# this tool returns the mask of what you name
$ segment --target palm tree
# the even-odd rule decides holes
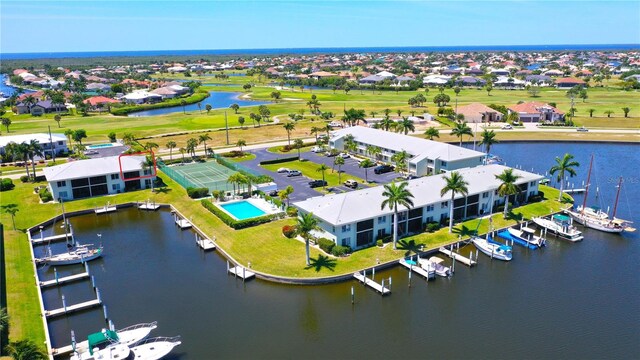
[[[291,146],[290,135],[293,130],[295,130],[295,123],[291,122],[286,122],[288,123],[283,124],[283,128],[286,130],[288,138],[288,145]]]
[[[507,122],[511,123],[511,124],[520,122],[519,121],[519,114],[516,112],[509,112],[509,114],[507,116]]]
[[[291,206],[290,205],[290,197],[293,193],[294,192],[294,188],[290,185],[289,184],[286,188],[278,192],[278,195],[281,200],[287,202],[287,207]]]
[[[4,117],[1,120],[2,125],[6,127],[7,133],[9,133],[9,127],[12,123],[12,120],[10,118]]]
[[[32,340],[28,339],[9,343],[6,347],[6,351],[11,358],[15,360],[44,360],[49,359],[45,351],[37,346]]]
[[[182,163],[184,163],[185,157],[185,153],[187,152],[186,148],[182,147],[180,147],[179,150],[180,154],[181,152],[182,158]]]
[[[300,153],[301,149],[304,145],[304,143],[302,139],[295,139],[294,142],[294,146],[297,150],[298,154],[298,160],[300,160]]]
[[[496,134],[493,130],[489,130],[485,129],[482,133],[481,135],[482,139],[480,143],[480,145],[484,145],[486,150],[486,153],[489,154],[491,146],[499,142],[496,138]]]
[[[369,155],[369,156],[378,160],[382,152],[382,149],[379,147],[371,145],[368,145],[366,149],[366,151]]]
[[[403,134],[407,135],[409,131],[414,132],[415,132],[415,127],[413,121],[411,120],[407,117],[402,117],[402,120],[398,121],[396,124],[396,132],[405,133]]]
[[[435,137],[439,138],[439,130],[434,127],[430,127],[425,131],[424,135],[430,140],[433,140],[434,136]]]
[[[408,184],[407,182],[396,183],[395,181],[391,183],[384,185],[384,190],[383,195],[385,198],[381,204],[381,210],[383,210],[387,207],[394,212],[393,221],[393,248],[397,250],[398,216],[398,206],[401,205],[409,209],[414,205],[412,200],[413,196],[407,188]]]
[[[326,164],[321,164],[316,170],[317,172],[321,172],[322,174],[322,178],[324,184],[325,181],[325,171],[329,169],[328,168]]]
[[[23,142],[19,144],[18,144],[15,150],[20,159],[24,162],[24,164],[26,172],[27,177],[30,178],[29,166],[28,162],[29,156],[29,146],[27,143]]]
[[[128,145],[130,146],[137,142],[134,134],[132,133],[124,133],[122,139],[122,141],[124,145]]]
[[[507,218],[509,202],[509,196],[517,194],[519,190],[518,186],[514,183],[521,178],[521,176],[513,174],[513,169],[509,168],[504,170],[501,174],[495,176],[495,178],[501,181],[501,183],[498,188],[498,196],[505,196],[504,214],[504,218]]]
[[[461,174],[455,171],[450,173],[449,177],[445,176],[444,179],[446,183],[445,187],[441,188],[441,196],[444,197],[447,192],[451,192],[451,198],[449,206],[450,207],[449,222],[449,233],[453,232],[452,231],[453,225],[453,220],[454,198],[456,194],[460,194],[466,196],[468,192],[467,184],[468,185]]]
[[[365,181],[368,182],[368,168],[373,166],[375,164],[369,159],[364,159],[357,165],[361,168],[364,168],[365,172]]]
[[[58,114],[57,113],[54,117],[54,119],[57,123],[59,129],[61,126],[60,124],[61,120],[61,116]]]
[[[205,157],[207,156],[207,152],[206,141],[211,140],[212,140],[208,133],[204,133],[206,134],[201,134],[198,139],[198,142],[204,144],[204,149]]]
[[[32,175],[35,182],[36,174],[35,157],[38,156],[36,157],[44,158],[45,156],[43,152],[43,148],[42,147],[37,140],[32,139],[28,145],[29,158],[30,158],[32,165]]]
[[[318,127],[314,126],[313,126],[310,131],[310,134],[315,136],[315,141],[317,145],[318,143],[318,134],[324,130]]]
[[[608,110],[604,111],[604,115],[605,113],[609,119],[613,113],[614,115],[614,111]]]
[[[333,164],[338,166],[338,173],[339,179],[338,183],[341,183],[341,166],[344,165],[345,161],[341,156],[336,156]]]
[[[198,144],[198,140],[194,138],[191,138],[187,140],[186,147],[187,152],[191,154],[192,157],[195,157],[195,150]]]
[[[623,107],[622,109],[624,113],[624,117],[627,118],[630,111],[630,108],[628,107]]]
[[[395,168],[396,172],[401,173],[407,171],[407,161],[410,157],[410,156],[407,151],[403,150],[399,152],[398,152],[392,156],[391,160],[395,163]]]
[[[389,131],[389,129],[394,127],[395,126],[395,122],[393,120],[392,121],[388,115],[384,115],[386,116],[381,120],[379,124],[380,124],[381,128],[385,130],[385,131]]]
[[[243,152],[243,147],[246,146],[246,141],[242,139],[240,139],[236,142],[236,146],[240,148],[240,153],[242,156]]]
[[[208,115],[212,109],[212,105],[208,104],[205,107],[205,109],[207,112]]]
[[[177,145],[175,141],[169,141],[166,143],[166,147],[170,150],[170,160],[172,160],[172,152],[173,150]]]
[[[245,176],[240,173],[234,173],[228,177],[227,182],[232,184],[234,189],[234,193],[238,193],[236,191],[236,184],[239,188],[239,185],[245,182]]]
[[[463,122],[461,123],[456,123],[454,128],[451,130],[451,134],[456,136],[460,138],[460,142],[459,146],[462,146],[462,137],[465,135],[473,136],[473,134],[472,130],[467,124],[467,122]]]
[[[564,188],[565,174],[567,172],[571,178],[576,175],[575,167],[579,167],[580,165],[577,161],[573,161],[574,156],[566,152],[562,158],[558,157],[555,158],[556,164],[550,170],[550,174],[553,175],[557,172],[557,179],[560,183],[560,190],[558,200],[559,201],[561,200]]]
[[[234,110],[234,113],[237,114],[240,107],[238,104],[234,103],[229,106],[229,107]]]
[[[9,204],[3,205],[0,206],[0,211],[1,209],[3,213],[6,213],[10,215],[12,219],[13,227],[14,230],[16,230],[15,219],[15,215],[19,210],[18,205],[13,203]]]
[[[302,237],[305,241],[306,260],[306,264],[310,266],[310,251],[309,246],[311,235],[311,231],[319,229],[318,221],[313,215],[313,213],[299,215],[296,230],[297,234]]]
[[[186,108],[187,102],[185,100],[181,100],[181,102],[180,103],[183,108],[183,113],[186,114]]]
[[[597,110],[595,109],[591,108],[587,110],[589,113],[590,117],[593,117],[593,113]]]

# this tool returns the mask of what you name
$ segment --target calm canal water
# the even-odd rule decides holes
[[[174,350],[171,359],[319,358],[552,358],[630,358],[639,353],[640,315],[640,277],[638,273],[640,238],[637,232],[614,236],[585,229],[585,241],[576,244],[550,238],[547,248],[534,251],[514,247],[514,260],[509,263],[494,261],[480,255],[479,266],[472,269],[457,264],[455,276],[428,283],[414,275],[410,288],[406,269],[398,267],[376,274],[377,279],[393,277],[392,295],[384,298],[355,282],[318,286],[287,286],[255,280],[244,283],[226,275],[226,262],[215,252],[203,253],[195,246],[193,233],[177,229],[168,211],[146,212],[130,209],[104,216],[88,215],[71,219],[78,239],[85,243],[98,242],[97,233],[101,233],[105,251],[104,258],[91,262],[91,268],[111,317],[118,328],[141,322],[159,321],[154,336],[182,335],[183,344]],[[630,212],[629,206],[640,202],[640,186],[637,170],[640,160],[639,145],[518,143],[497,145],[494,152],[511,164],[543,172],[550,167],[555,156],[570,151],[582,164],[578,179],[586,178],[589,153],[596,152],[596,172],[604,205],[613,202],[615,184],[608,179],[625,176],[626,186],[621,197],[619,216],[640,222],[637,209]],[[55,346],[68,345],[71,328],[80,339],[105,325],[101,310],[97,309],[51,321],[49,327]],[[90,284],[86,281],[44,291],[46,309],[60,307],[62,293],[71,304],[95,297]],[[53,278],[52,269],[39,269],[42,277]],[[350,290],[355,287],[355,306],[350,303]],[[80,272],[80,267],[64,268],[65,273]],[[301,250],[301,267],[305,257]]]
[[[263,104],[268,104],[269,102],[240,99],[239,97],[243,93],[233,92],[221,92],[211,91],[209,97],[200,102],[202,112],[206,114],[206,106],[207,104],[211,105],[213,109],[228,108],[231,104],[235,103],[242,107],[247,106],[255,106]],[[174,106],[174,107],[155,109],[130,113],[128,116],[136,117],[141,116],[152,116],[178,112],[183,112],[182,106]],[[184,108],[188,112],[200,112],[200,110],[197,103],[188,105]]]

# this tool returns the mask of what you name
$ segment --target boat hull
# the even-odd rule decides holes
[[[77,253],[67,253],[59,254],[48,257],[37,259],[36,260],[37,263],[44,263],[57,266],[62,265],[68,265],[79,264],[99,258],[102,254],[103,249],[101,248],[89,250],[81,254]]]
[[[475,246],[483,253],[488,256],[494,259],[505,261],[512,261],[512,254],[509,250],[509,252],[502,251],[500,245],[492,243],[484,239],[478,238],[473,238],[472,241]]]
[[[533,222],[538,226],[547,230],[566,240],[570,241],[575,242],[583,240],[583,237],[581,233],[577,231],[570,233],[563,230],[561,226],[554,222],[550,220],[542,218],[532,218]]]

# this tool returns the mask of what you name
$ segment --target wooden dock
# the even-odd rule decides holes
[[[457,253],[443,247],[440,247],[439,250],[442,253],[470,267],[477,265],[476,261],[469,258],[463,256]]]
[[[68,238],[72,238],[73,237],[73,233],[71,231],[70,233],[64,234],[55,235],[41,238],[32,238],[32,243],[33,245],[37,245],[46,243],[51,242],[57,242],[62,241]]]
[[[252,272],[241,266],[236,266],[228,269],[228,272],[235,275],[236,276],[242,278],[243,280],[247,280],[252,278],[255,277],[255,273]]]
[[[390,289],[366,277],[362,274],[357,272],[353,274],[354,278],[361,282],[370,287],[381,294],[382,295],[387,295],[391,293]]]
[[[103,302],[99,299],[95,299],[77,304],[48,311],[45,311],[45,316],[48,318],[64,315],[70,313],[75,312],[94,307],[100,306]]]
[[[138,203],[138,209],[154,211],[160,208],[160,205],[155,203],[156,202],[152,202],[146,201],[148,202]]]
[[[112,206],[106,206],[97,208],[94,210],[96,214],[103,214],[117,211],[117,207],[114,205],[110,205]]]
[[[206,239],[200,239],[196,240],[197,245],[203,250],[207,251],[212,250],[214,250],[216,247],[213,241],[205,238]]]
[[[577,189],[564,189],[563,192],[567,194],[582,193],[586,192],[586,189],[584,188],[581,188]]]
[[[182,229],[188,229],[192,227],[192,223],[189,221],[185,219],[182,219],[176,218],[175,223]]]
[[[68,276],[46,281],[41,281],[38,285],[42,288],[54,286],[81,280],[87,278],[91,275],[87,272],[82,273]]]
[[[424,270],[421,266],[417,265],[415,265],[409,264],[404,258],[399,261],[399,264],[413,272],[423,277],[428,280],[434,280],[435,278],[435,269],[431,276],[428,271]]]

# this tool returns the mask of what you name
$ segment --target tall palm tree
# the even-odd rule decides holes
[[[496,134],[493,130],[489,130],[486,129],[482,132],[481,136],[481,140],[480,145],[484,145],[486,150],[486,153],[489,154],[491,146],[499,142],[496,138]]]
[[[402,117],[402,120],[398,121],[396,124],[396,132],[405,133],[403,134],[407,135],[409,131],[414,132],[415,132],[415,127],[413,121],[411,120],[407,117]]]
[[[0,308],[0,333],[1,333],[5,332],[9,325],[9,317],[6,308]]]
[[[179,150],[180,154],[181,152],[182,158],[182,163],[184,163],[185,157],[185,153],[187,152],[186,148],[182,147],[180,147]]]
[[[580,165],[578,162],[573,160],[574,156],[566,152],[562,158],[558,157],[555,158],[556,164],[550,170],[550,174],[553,175],[557,172],[557,179],[560,183],[560,191],[558,201],[561,200],[564,189],[565,173],[568,173],[571,178],[576,175],[575,167],[579,167]]]
[[[300,156],[301,149],[304,145],[304,143],[302,139],[295,139],[294,142],[294,146],[297,150],[298,154],[298,160],[300,160],[301,154]]]
[[[495,176],[495,178],[501,181],[501,183],[498,188],[498,195],[505,197],[504,216],[505,220],[507,218],[509,202],[509,196],[517,194],[519,190],[518,186],[514,183],[521,178],[521,176],[513,174],[513,169],[509,168],[504,170],[501,174]]]
[[[315,141],[317,145],[318,143],[318,134],[323,131],[323,129],[315,126],[313,126],[310,130],[310,134],[315,136]]]
[[[32,165],[32,175],[35,182],[36,174],[35,157],[37,157],[44,158],[45,156],[43,149],[39,142],[39,141],[32,139],[28,145],[29,158],[30,158]]]
[[[321,172],[322,176],[323,184],[325,181],[325,171],[329,169],[328,168],[326,164],[321,164],[316,170],[317,172]]]
[[[462,146],[462,138],[464,135],[473,136],[473,134],[472,130],[467,124],[467,122],[460,122],[455,124],[455,127],[451,130],[451,134],[456,136],[460,138],[460,142],[459,146]]]
[[[382,152],[382,149],[379,147],[371,145],[368,145],[366,149],[367,154],[369,154],[369,156],[377,160],[378,160]]]
[[[208,133],[203,134],[199,135],[198,142],[202,144],[204,144],[204,148],[205,158],[207,155],[207,148],[206,143],[208,140],[212,140]]]
[[[407,171],[407,161],[409,160],[410,156],[408,152],[404,150],[403,150],[399,152],[398,152],[392,156],[391,160],[395,163],[396,171],[400,173]]]
[[[169,141],[166,143],[166,147],[170,150],[170,160],[172,160],[172,152],[175,147],[177,147],[177,145],[175,141]]]
[[[235,173],[231,175],[227,178],[227,183],[231,183],[233,185],[234,193],[237,193],[236,188],[237,185],[239,190],[239,185],[245,182],[245,176],[240,173]]]
[[[451,233],[453,225],[453,220],[454,198],[456,194],[460,194],[466,196],[468,192],[468,187],[467,189],[468,182],[466,182],[461,174],[455,171],[450,173],[449,177],[445,176],[444,179],[446,184],[441,190],[441,196],[444,197],[447,192],[451,192],[451,197],[449,207],[450,207],[449,222],[449,233]]]
[[[15,150],[17,154],[19,159],[21,159],[24,163],[25,168],[27,177],[30,178],[29,166],[28,162],[29,156],[29,145],[25,142],[21,142],[23,143],[18,144]]]
[[[341,166],[344,165],[345,161],[341,156],[336,156],[334,160],[334,165],[337,165],[338,167],[338,171],[339,181],[337,182],[341,183]]]
[[[380,121],[380,127],[386,131],[388,131],[395,126],[395,122],[393,120],[392,121],[388,115],[384,115],[386,116]]]
[[[241,139],[240,139],[236,142],[236,146],[240,148],[240,154],[243,154],[243,147],[247,144],[245,140]]]
[[[393,227],[393,248],[397,250],[398,214],[398,206],[403,206],[408,209],[413,207],[412,194],[406,187],[409,186],[407,182],[398,183],[394,182],[384,185],[383,197],[386,197],[381,204],[381,210],[383,210],[387,207],[394,212]]]
[[[289,184],[286,188],[278,192],[278,195],[281,200],[287,202],[287,207],[291,206],[290,205],[290,197],[294,192],[295,189],[290,185]]]
[[[430,127],[425,131],[424,135],[430,140],[432,140],[436,137],[439,138],[439,130],[434,127]]]
[[[318,221],[313,215],[313,213],[299,215],[296,230],[297,234],[302,237],[305,241],[306,260],[306,264],[310,266],[310,252],[309,245],[312,231],[319,229]]]
[[[11,358],[15,360],[44,360],[48,359],[47,353],[42,349],[37,346],[32,340],[28,339],[9,343],[6,347],[6,351]]]
[[[293,130],[295,130],[295,123],[291,122],[286,122],[288,123],[283,124],[283,128],[286,130],[288,138],[288,144],[290,147],[291,143],[290,135]]]
[[[130,146],[136,143],[137,141],[134,134],[132,133],[128,133],[128,132],[123,134],[122,141],[124,145],[128,145]]]
[[[365,181],[368,182],[368,168],[373,166],[375,164],[369,159],[363,159],[358,165],[359,167],[364,169],[365,171]]]
[[[187,140],[186,147],[187,152],[191,154],[192,157],[195,157],[195,150],[198,144],[198,140],[194,138],[191,138]]]

